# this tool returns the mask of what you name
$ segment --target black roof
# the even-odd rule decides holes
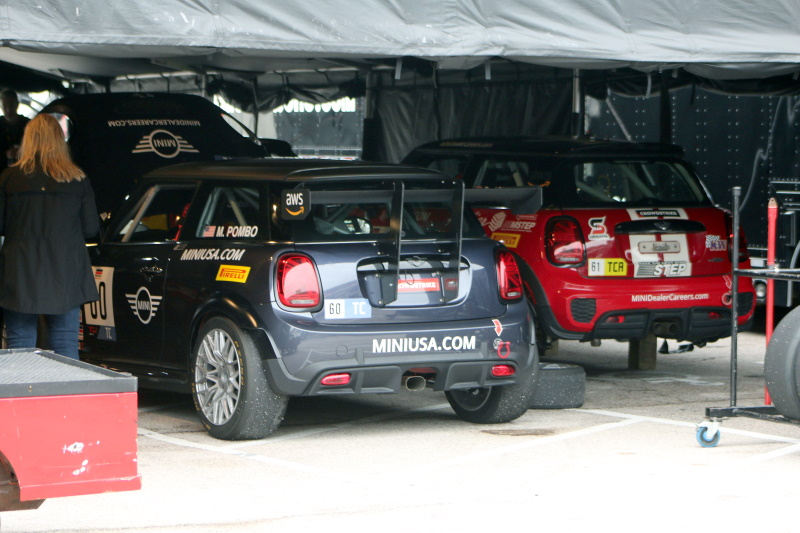
[[[398,178],[449,179],[443,174],[437,171],[417,167],[343,160],[282,158],[269,159],[244,159],[210,162],[193,162],[162,167],[145,175],[143,179],[187,179],[208,178],[227,180],[250,180],[299,181],[309,179],[331,179],[354,178],[365,179],[388,178]]]
[[[557,137],[486,137],[454,138],[431,142],[419,146],[413,151],[440,151],[472,153],[523,153],[527,155],[556,156],[617,155],[652,156],[650,155],[679,157],[683,155],[683,149],[677,145],[645,142],[632,142],[617,140],[604,140],[581,138]]]

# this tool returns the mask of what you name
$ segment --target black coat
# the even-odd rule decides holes
[[[81,304],[99,299],[85,242],[86,238],[94,237],[99,232],[99,219],[89,179],[60,183],[40,171],[27,176],[17,167],[11,167],[0,174],[0,233],[6,237],[0,254],[0,307],[18,312],[40,314],[62,314]]]

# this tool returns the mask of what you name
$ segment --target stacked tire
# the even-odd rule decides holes
[[[800,307],[794,309],[783,318],[775,329],[768,345],[765,357],[765,378],[767,389],[775,407],[780,414],[788,418],[800,420]]]

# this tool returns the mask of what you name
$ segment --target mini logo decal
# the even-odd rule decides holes
[[[173,158],[182,152],[187,153],[200,153],[191,144],[180,136],[163,129],[157,129],[142,138],[131,153],[143,153],[152,152],[163,158]]]
[[[125,295],[133,312],[143,324],[148,324],[155,315],[159,307],[162,300],[162,296],[152,296],[146,287],[140,287],[136,294],[127,294]]]
[[[224,265],[220,265],[216,278],[217,281],[227,281],[240,283],[244,283],[248,280],[249,272],[251,267],[245,266]]]

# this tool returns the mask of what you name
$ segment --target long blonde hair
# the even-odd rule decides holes
[[[34,117],[25,128],[19,154],[19,160],[14,165],[19,167],[25,174],[33,174],[37,168],[57,181],[62,182],[69,182],[75,180],[82,180],[86,175],[71,159],[68,146],[65,140],[63,131],[57,119],[51,115],[42,113]]]

